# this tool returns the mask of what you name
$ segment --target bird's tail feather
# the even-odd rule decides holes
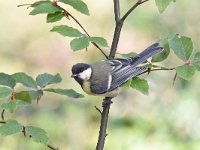
[[[162,50],[163,52],[163,47],[160,46],[159,43],[156,43],[152,45],[147,48],[142,52],[135,57],[131,57],[128,59],[132,59],[132,61],[131,65],[133,66],[137,66],[139,64],[144,62],[149,58],[156,54],[161,52]]]

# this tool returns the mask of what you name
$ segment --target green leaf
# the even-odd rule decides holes
[[[40,143],[42,143],[46,145],[47,144],[49,139],[47,135],[46,136],[46,132],[42,129],[37,127],[30,126],[26,126],[26,135],[30,137],[33,141]]]
[[[45,3],[50,3],[52,1],[48,0],[44,0],[42,1],[33,2],[35,3],[31,4],[31,7],[36,7],[38,5]]]
[[[58,12],[48,14],[47,17],[47,23],[52,23],[53,22],[60,21],[64,16],[63,12],[62,11],[58,11]]]
[[[7,120],[6,123],[0,126],[0,136],[5,136],[14,134],[19,133],[21,133],[23,128],[24,127],[15,120]]]
[[[80,98],[85,97],[83,95],[78,93],[72,89],[57,89],[50,88],[43,90],[46,91],[55,93],[68,96],[69,97],[76,98]]]
[[[194,76],[195,72],[195,70],[196,70],[194,66],[189,66],[183,65],[185,66],[180,66],[176,68],[177,74],[180,78],[187,80],[189,80]]]
[[[12,91],[12,89],[5,87],[0,87],[0,98],[5,98],[11,95]]]
[[[26,74],[21,72],[22,73],[16,73],[12,75],[12,76],[18,84],[19,83],[20,83],[27,87],[35,88],[36,89],[37,88],[37,84],[36,83],[31,76],[30,76]]]
[[[88,37],[82,37],[74,39],[70,42],[70,44],[71,48],[75,51],[83,49],[88,47],[89,46],[89,42]]]
[[[33,10],[29,13],[30,15],[45,14],[54,13],[59,11],[63,11],[62,10],[61,8],[57,6],[53,6],[51,2],[49,1],[50,2],[46,1],[48,2],[37,3],[37,5],[35,5]]]
[[[37,85],[38,85],[43,88],[50,84],[53,84],[61,82],[62,80],[59,74],[53,75],[46,73],[38,75],[36,79]]]
[[[29,94],[32,100],[33,99],[34,100],[42,96],[43,96],[43,91],[42,90],[39,90],[35,91],[29,91]]]
[[[167,39],[163,39],[159,41],[160,45],[164,48],[164,51],[153,56],[151,61],[154,62],[160,62],[166,59],[168,58],[166,57],[168,57],[170,52],[170,48],[168,42],[168,40]]]
[[[174,0],[155,0],[155,2],[158,8],[160,13],[163,13],[172,1],[174,2]]]
[[[108,45],[106,39],[105,39],[101,37],[90,37],[88,38],[90,42],[93,42],[99,45],[104,47],[108,47]]]
[[[177,35],[176,35],[171,39],[170,38],[169,43],[170,47],[178,57],[184,61],[187,61],[190,57],[192,53],[193,49],[193,43],[191,39],[191,38],[183,36],[180,36],[180,37]]]
[[[121,85],[120,86],[120,87],[125,88],[130,88],[132,80],[133,79],[131,79],[127,81]]]
[[[15,87],[16,83],[14,79],[9,75],[4,73],[0,73],[0,85],[2,85],[10,87],[13,89]]]
[[[54,32],[56,32],[64,36],[73,37],[79,37],[84,35],[78,30],[74,28],[70,27],[66,25],[58,25],[60,26],[55,26],[49,31]]]
[[[133,79],[132,77],[131,85],[130,86],[135,89],[141,92],[146,95],[148,95],[149,91],[149,86],[147,81],[143,79],[141,79],[138,77],[134,77]]]
[[[138,55],[138,54],[134,52],[129,52],[131,53],[123,54],[119,54],[123,57],[126,58],[130,57],[134,57]]]
[[[6,111],[12,113],[16,110],[17,106],[16,104],[16,100],[13,100],[8,103],[3,103],[1,106],[1,108],[5,109]]]
[[[197,52],[192,60],[192,63],[197,70],[200,71],[200,52]]]
[[[15,94],[14,98],[17,100],[20,100],[30,103],[32,102],[32,99],[28,91],[22,91],[20,92]]]
[[[89,15],[89,11],[87,6],[83,1],[79,0],[60,0],[58,1],[66,4],[67,4],[71,6],[78,11],[86,15]]]

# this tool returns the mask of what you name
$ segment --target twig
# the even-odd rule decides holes
[[[7,122],[3,121],[0,121],[0,124],[5,124]]]
[[[95,105],[95,109],[102,115],[102,111],[96,106]]]
[[[89,38],[91,36],[89,34],[86,30],[76,18],[68,12],[68,14],[80,27],[86,34]],[[108,59],[108,57],[105,53],[96,43],[92,42],[91,42],[95,47],[99,49],[104,56]],[[66,10],[65,9],[65,11],[66,11]]]
[[[158,68],[154,69],[151,69],[150,72],[155,71],[166,71],[169,70],[167,71],[171,70],[175,70],[175,68]],[[143,75],[141,74],[147,73],[150,71],[148,70],[145,71],[137,75],[138,76]]]
[[[140,5],[150,0],[145,0],[141,1],[143,0],[138,0],[125,14],[121,19],[123,22],[133,11],[134,10]]]
[[[3,109],[1,115],[1,119],[4,120],[5,109]]]
[[[51,149],[52,150],[59,150],[59,149],[52,146],[48,144],[47,147]]]
[[[85,33],[89,38],[90,36],[90,35],[80,22],[77,20],[79,19],[77,19],[70,13],[65,9],[60,6],[56,3],[56,5],[62,9],[66,15],[66,18],[69,19],[68,17],[70,16],[79,26]],[[100,50],[103,55],[108,59],[108,57],[105,52],[101,49],[99,45],[93,42],[91,42],[96,48]]]

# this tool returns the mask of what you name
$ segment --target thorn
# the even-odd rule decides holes
[[[173,80],[173,87],[175,84],[175,82],[177,78],[177,73],[176,73]]]

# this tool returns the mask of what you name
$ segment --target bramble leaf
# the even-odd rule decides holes
[[[58,1],[66,4],[67,4],[71,6],[78,11],[86,15],[89,15],[89,11],[87,5],[81,0],[60,0]]]
[[[177,74],[180,78],[187,80],[189,80],[194,76],[195,72],[195,70],[196,70],[194,66],[183,65],[185,66],[180,66],[176,68]]]
[[[160,45],[164,48],[164,52],[163,50],[162,52],[157,54],[153,56],[151,61],[154,62],[160,62],[165,60],[166,58],[167,60],[167,56],[168,57],[170,52],[170,48],[168,42],[168,40],[167,39],[163,39],[159,41]]]
[[[89,37],[89,41],[92,42],[93,42],[99,45],[104,47],[108,47],[108,43],[107,43],[106,39],[105,39],[101,37]]]
[[[46,136],[46,132],[42,129],[37,127],[30,126],[26,126],[25,130],[26,128],[26,135],[30,137],[33,141],[40,143],[42,143],[46,145],[47,144],[49,139],[47,135]]]
[[[37,4],[33,6],[31,6],[35,8],[28,14],[30,15],[45,14],[54,13],[59,11],[63,11],[62,10],[60,7],[56,6],[55,6],[49,1],[45,1],[47,2],[42,1],[41,3],[37,3]]]
[[[7,120],[6,123],[0,126],[0,136],[5,136],[14,134],[22,132],[23,126],[20,124],[15,120]]]
[[[55,93],[68,96],[69,97],[76,98],[80,98],[85,97],[83,95],[78,93],[72,89],[57,89],[50,88],[43,90],[46,91]]]
[[[188,37],[175,35],[172,39],[169,40],[169,43],[170,47],[178,57],[184,61],[187,61],[190,57],[192,53],[193,49],[193,43],[191,39],[191,38]]]
[[[16,83],[14,79],[13,80],[12,76],[9,75],[4,73],[0,73],[0,85],[8,86],[9,87],[13,89],[15,87]]]
[[[36,77],[36,79],[37,85],[38,85],[43,88],[50,84],[53,84],[61,82],[62,80],[59,74],[53,75],[46,73],[42,74],[41,74]]]
[[[47,23],[52,23],[53,22],[60,21],[64,16],[63,12],[61,11],[60,11],[53,13],[49,13],[47,16]]]
[[[11,96],[12,90],[12,89],[5,87],[0,87],[0,98],[5,98],[9,96],[10,94]]]
[[[135,89],[146,95],[148,95],[149,91],[149,86],[147,81],[143,79],[141,79],[138,77],[134,77],[133,79],[132,77],[131,85],[130,86]]]
[[[81,38],[76,38],[71,41],[70,44],[71,48],[75,51],[77,51],[88,47],[89,46],[89,42],[88,37],[79,37]]]
[[[74,28],[70,27],[66,25],[58,25],[60,26],[55,26],[49,31],[54,32],[56,32],[64,36],[73,37],[79,37],[84,35],[78,30]]]

